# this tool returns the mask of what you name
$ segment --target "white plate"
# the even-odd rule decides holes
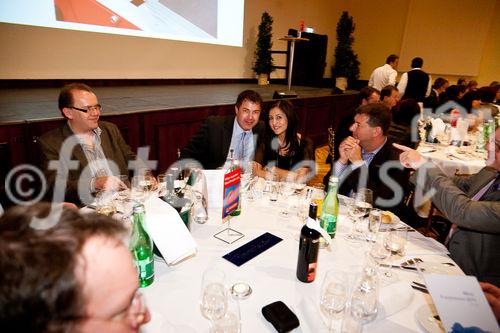
[[[434,316],[437,315],[437,312],[434,305],[425,304],[420,307],[417,311],[415,315],[418,323],[424,328],[426,332],[431,333],[441,333],[445,331],[440,321],[435,319]]]

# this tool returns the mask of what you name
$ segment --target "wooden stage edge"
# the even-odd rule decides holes
[[[271,84],[263,87],[253,83],[227,83],[223,84],[140,85],[116,86],[111,87],[99,85],[96,87],[90,86],[95,90],[100,102],[104,106],[102,116],[114,116],[124,114],[129,114],[198,107],[208,107],[228,105],[234,104],[239,93],[244,90],[251,89],[260,93],[265,101],[271,101],[275,91],[287,91],[286,85]],[[15,123],[43,121],[62,119],[57,107],[57,99],[59,92],[59,88],[22,88],[0,89],[0,125]],[[299,96],[294,99],[314,98],[332,96],[332,89],[300,86],[291,87]]]

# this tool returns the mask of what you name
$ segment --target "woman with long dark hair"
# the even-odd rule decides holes
[[[314,170],[314,146],[312,141],[298,133],[298,118],[292,104],[287,100],[280,100],[273,103],[265,114],[264,118],[266,126],[266,138],[263,144],[258,147],[256,151],[254,167],[254,172],[257,176],[265,178],[270,178],[274,176],[279,180],[299,181],[304,180],[306,175]]]

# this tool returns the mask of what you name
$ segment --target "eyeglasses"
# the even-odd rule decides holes
[[[104,322],[114,323],[118,325],[122,325],[125,324],[131,326],[129,327],[137,328],[150,320],[149,313],[143,296],[138,289],[131,300],[129,305],[118,313],[116,313],[109,318],[90,317],[82,316],[72,317],[71,320],[94,320]]]
[[[100,112],[102,111],[102,106],[99,104],[95,104],[97,105],[88,106],[85,108],[79,108],[72,106],[68,106],[68,108],[70,108],[86,113],[93,110]]]

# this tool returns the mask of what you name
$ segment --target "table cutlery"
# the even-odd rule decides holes
[[[384,264],[380,264],[381,267],[392,268],[403,269],[408,270],[417,271],[417,268],[409,266],[394,265]]]
[[[413,280],[411,287],[414,289],[428,294],[429,292],[425,285],[421,283],[414,281]]]

